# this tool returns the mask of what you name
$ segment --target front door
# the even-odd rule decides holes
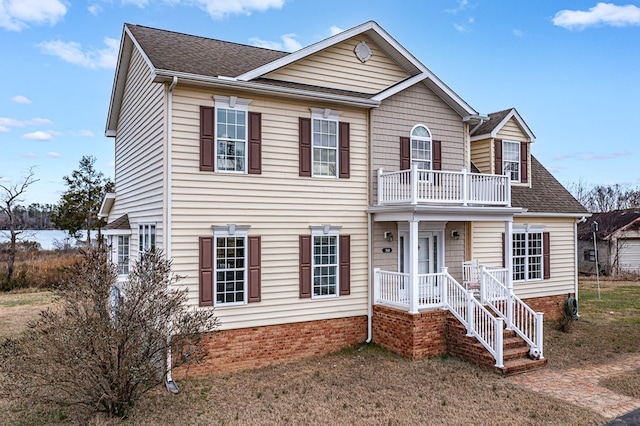
[[[418,274],[424,274],[435,273],[437,270],[437,250],[438,252],[437,235],[433,232],[419,232],[418,245]],[[410,259],[409,234],[402,232],[399,236],[399,268],[401,273],[407,273],[411,270],[409,263]]]

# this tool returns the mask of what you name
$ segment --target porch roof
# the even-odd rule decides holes
[[[515,214],[522,214],[527,210],[519,207],[492,207],[470,206],[446,206],[402,205],[400,206],[372,206],[366,212],[373,214],[373,220],[377,222],[388,221],[406,221],[410,220],[429,221],[512,221]]]

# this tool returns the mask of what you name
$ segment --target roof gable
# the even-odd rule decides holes
[[[640,225],[640,210],[617,210],[615,211],[595,213],[587,220],[578,226],[578,238],[585,240],[593,239],[593,222],[598,222],[598,230],[596,233],[598,239],[606,239],[615,233],[627,230],[637,230]]]
[[[471,131],[471,141],[493,138],[497,137],[499,132],[512,120],[520,129],[526,137],[526,142],[535,142],[535,136],[521,116],[515,108],[508,109],[488,114],[489,120],[483,122]]]

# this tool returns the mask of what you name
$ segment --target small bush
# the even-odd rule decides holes
[[[7,394],[26,401],[54,403],[79,407],[81,412],[105,412],[114,417],[126,417],[143,394],[164,381],[167,373],[165,362],[167,351],[171,348],[175,367],[185,363],[200,361],[206,353],[199,346],[202,333],[215,330],[219,324],[212,310],[191,310],[185,306],[186,290],[169,293],[166,288],[176,281],[170,277],[170,262],[159,252],[149,253],[136,262],[126,283],[120,286],[120,298],[111,297],[117,275],[114,269],[108,266],[106,253],[102,250],[89,249],[80,262],[67,269],[66,280],[58,292],[61,302],[56,309],[44,310],[23,336],[5,341],[0,347],[0,377],[5,376],[0,385]],[[173,336],[167,340],[171,323]]]

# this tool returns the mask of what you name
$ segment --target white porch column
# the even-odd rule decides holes
[[[415,220],[410,220],[409,224],[409,284],[410,290],[409,294],[410,300],[410,313],[418,313],[419,300],[418,259],[418,249],[419,221]]]
[[[506,273],[506,282],[504,283],[507,288],[507,308],[506,329],[513,329],[513,317],[514,303],[513,294],[514,296],[513,287],[513,237],[512,233],[513,229],[513,224],[511,220],[507,220],[505,223],[505,236],[504,253]]]

